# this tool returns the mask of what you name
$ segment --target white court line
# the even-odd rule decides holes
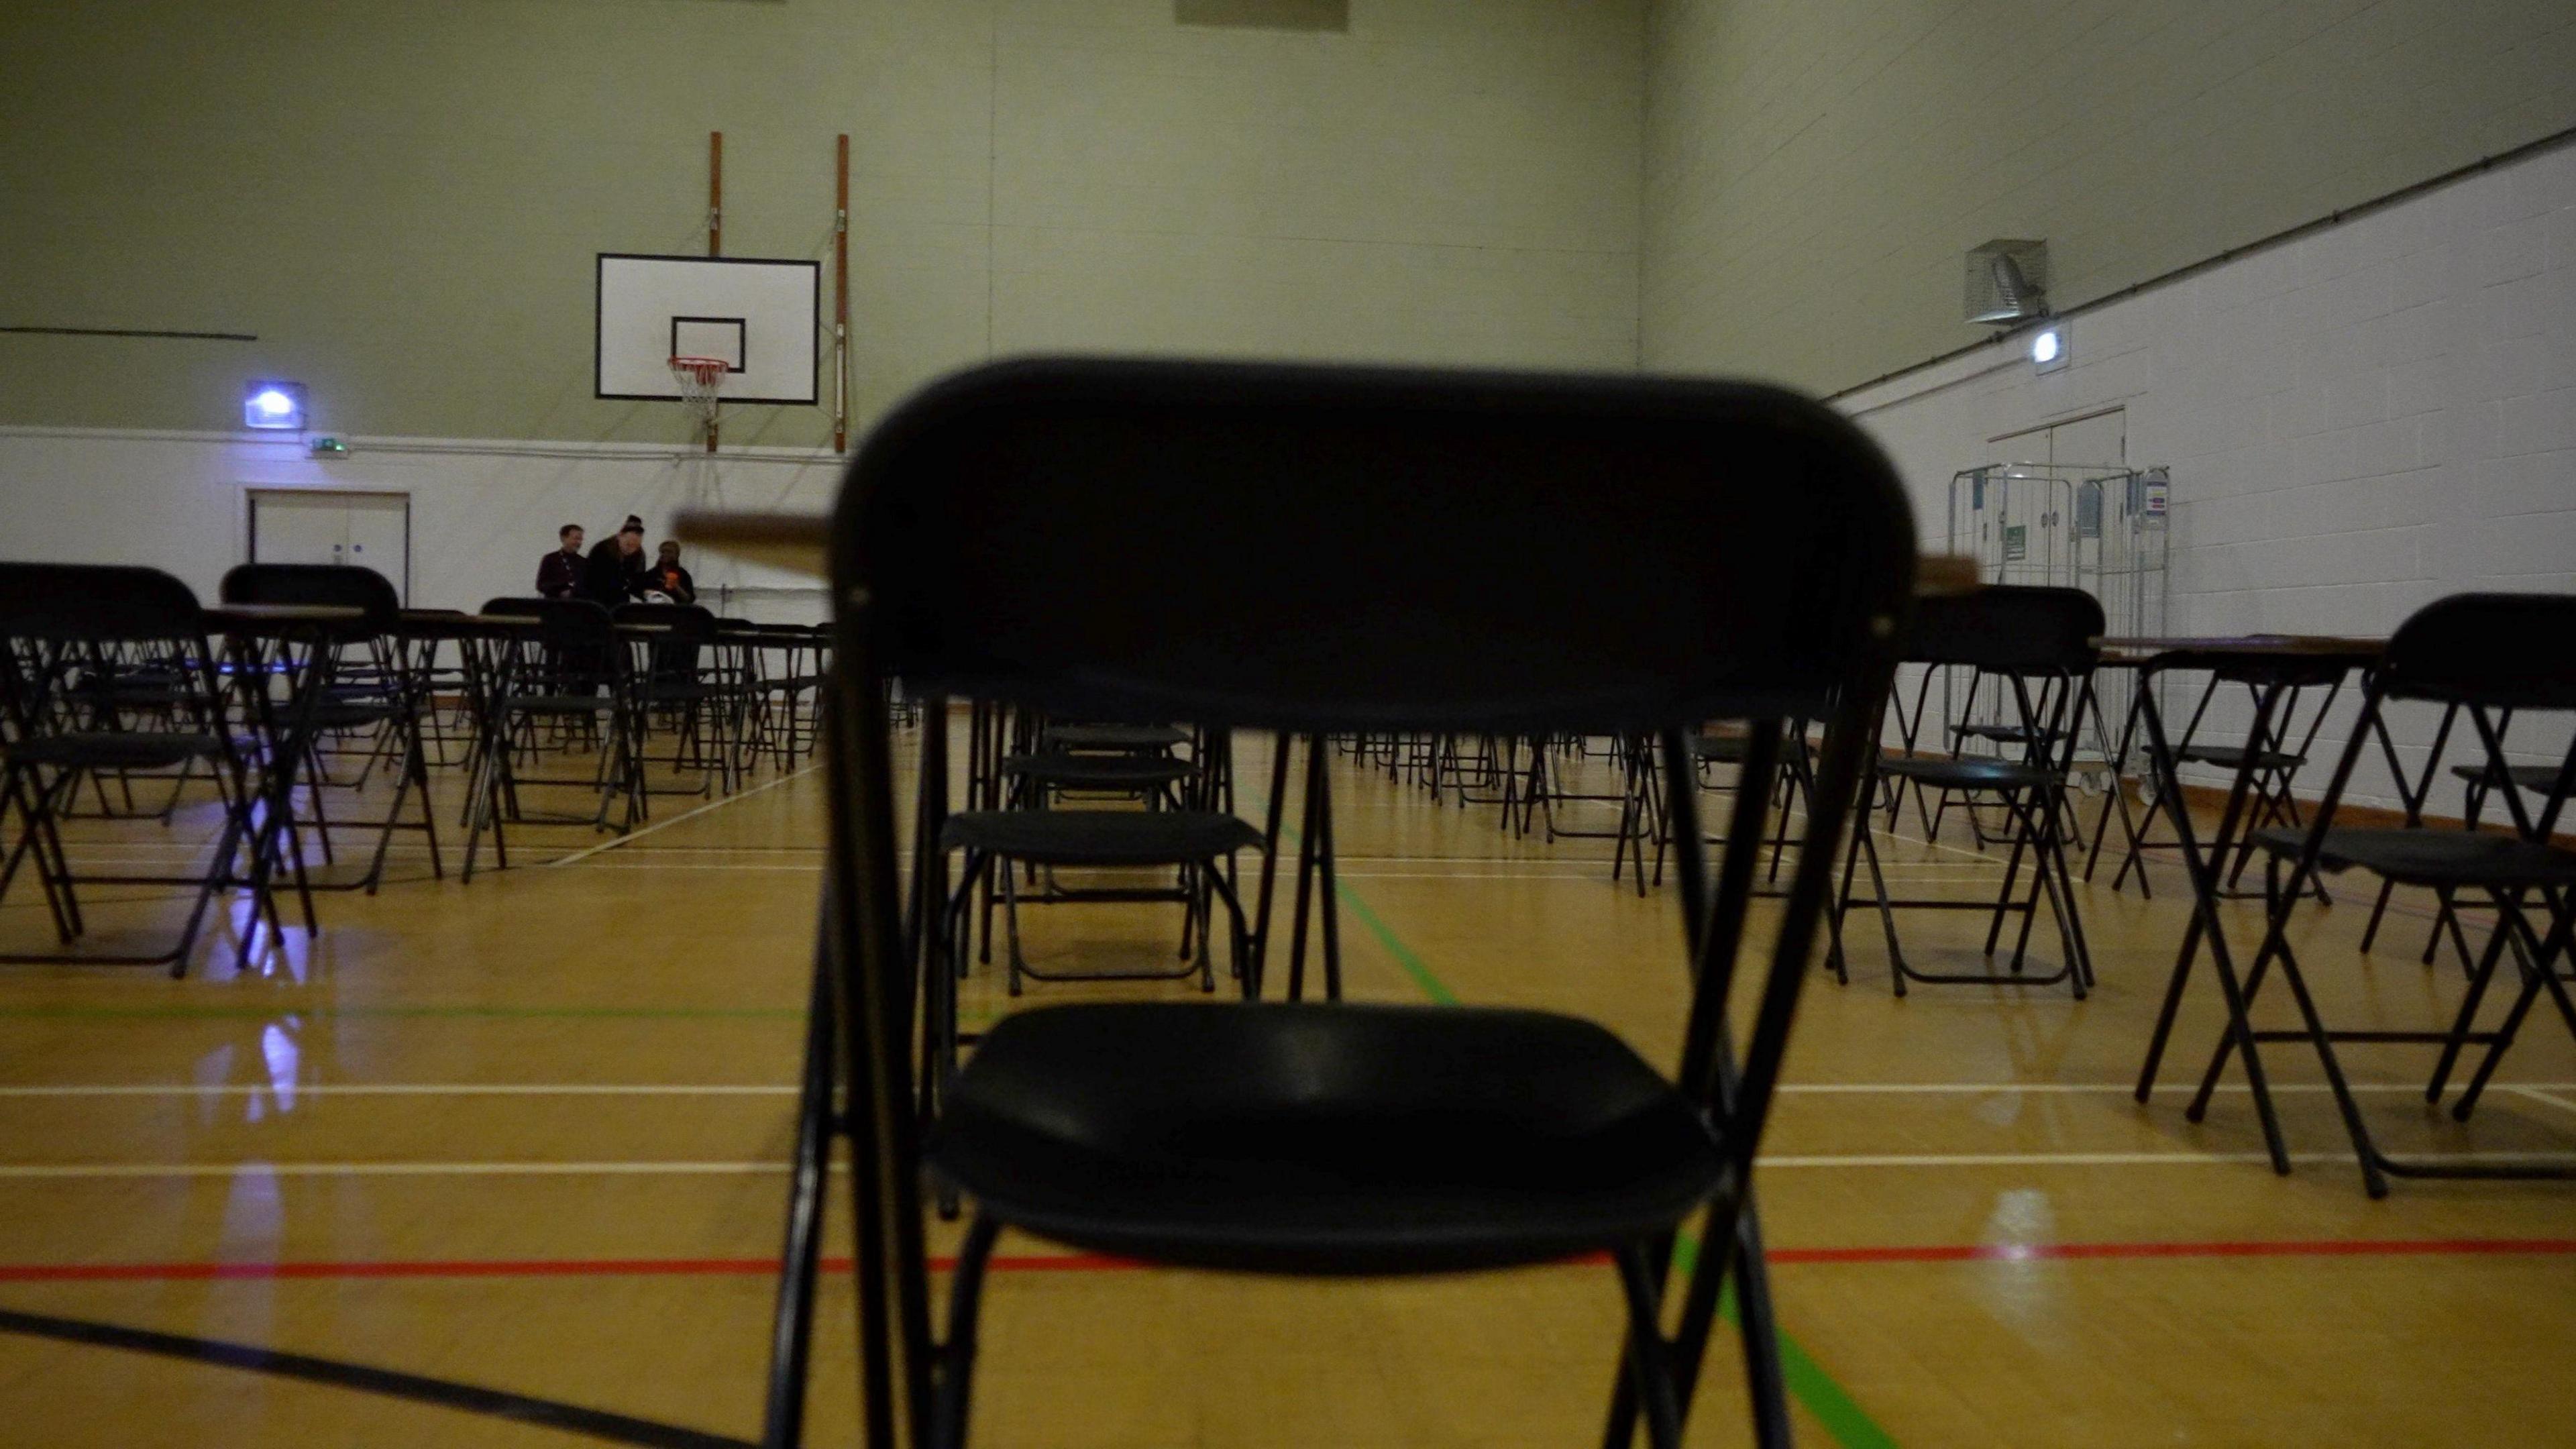
[[[0,1180],[29,1180],[274,1177],[575,1176],[712,1176],[785,1175],[792,1164],[783,1159],[767,1161],[630,1160],[626,1161],[339,1161],[203,1163],[0,1164]],[[1764,1155],[1757,1165],[1773,1169],[1898,1169],[2008,1167],[2208,1166],[2269,1164],[2269,1155],[2259,1151],[2219,1153],[2156,1151],[2028,1153]],[[2542,1152],[2446,1153],[2445,1162],[2491,1164],[2569,1161],[2569,1154]],[[2349,1163],[2355,1159],[2349,1152],[2290,1153],[2292,1163]],[[834,1162],[833,1172],[846,1171],[846,1163]]]
[[[577,863],[721,808],[743,801],[800,778],[820,768],[819,763],[810,765],[736,794],[711,801],[670,818],[658,821],[610,840],[543,863],[547,867],[563,866]]]
[[[2576,1102],[2550,1094],[2556,1091],[2576,1090],[2568,1084],[2515,1084],[2493,1083],[2494,1088],[2576,1113]]]
[[[320,1096],[791,1096],[800,1090],[795,1083],[298,1083],[286,1088],[296,1094]],[[1776,1090],[1788,1095],[2128,1095],[2131,1084],[2107,1083],[1784,1083]],[[276,1095],[279,1089],[269,1084],[63,1084],[0,1085],[0,1098],[177,1097]],[[2494,1083],[2492,1089],[2532,1096],[2574,1110],[2576,1105],[2544,1094],[2576,1091],[2576,1083],[2545,1082],[2522,1084]],[[2420,1093],[2421,1085],[2411,1083],[2355,1083],[2355,1093]],[[2330,1090],[2324,1083],[2273,1084],[2274,1094],[2321,1093]],[[2169,1084],[2158,1091],[2178,1096],[2191,1090],[2188,1084]],[[2226,1083],[2217,1090],[2233,1094],[2250,1091],[2243,1083]]]
[[[1607,882],[1609,878],[1595,870],[1541,868],[1523,871],[1363,871],[1337,870],[1337,880],[1426,880],[1449,881],[1510,880],[1585,883]],[[627,859],[613,864],[601,863],[595,869],[635,871],[774,873],[814,874],[825,868],[820,861],[776,863],[661,861]],[[1893,883],[1955,881],[1956,877],[1904,869],[1885,872],[1885,878]],[[1085,878],[1107,873],[1099,870],[1062,869],[1056,872],[1060,877]]]

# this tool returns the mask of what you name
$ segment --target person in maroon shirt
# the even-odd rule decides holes
[[[578,524],[566,524],[559,531],[560,548],[541,559],[535,582],[535,589],[540,596],[550,599],[564,599],[574,597],[580,586],[584,564],[583,552],[584,530]]]

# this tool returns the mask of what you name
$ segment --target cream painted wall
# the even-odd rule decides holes
[[[725,248],[731,255],[827,256],[834,133],[852,136],[854,392],[860,425],[924,379],[985,355],[1046,347],[1597,367],[1633,363],[1642,33],[1641,0],[1359,0],[1346,34],[1177,25],[1171,0],[444,0],[91,0],[0,8],[0,323],[248,331],[258,343],[0,336],[0,423],[187,430],[230,427],[247,376],[296,376],[311,385],[318,425],[341,434],[676,442],[685,429],[672,407],[591,398],[592,254],[702,250],[706,132],[725,132]],[[728,415],[728,443],[809,446],[829,436],[821,409],[744,409]]]
[[[1641,322],[1643,363],[1654,370],[1761,374],[1823,392],[1847,388],[1978,339],[1984,330],[1960,322],[1962,253],[1990,237],[2046,237],[2061,310],[2576,125],[2576,5],[2558,0],[2049,0],[1654,0],[1649,15]]]

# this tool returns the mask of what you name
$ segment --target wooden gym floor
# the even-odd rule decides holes
[[[756,1434],[818,865],[822,775],[809,771],[715,804],[660,798],[652,827],[607,848],[584,828],[532,827],[514,837],[520,868],[461,886],[406,849],[381,896],[325,895],[318,940],[295,933],[239,978],[220,932],[187,980],[101,969],[0,969],[0,1442],[53,1445],[570,1445],[596,1439],[387,1391],[453,1392],[401,1378],[348,1387],[146,1351],[161,1340],[76,1341],[27,1331],[31,1315],[293,1354],[743,1438]],[[1760,1183],[1803,1440],[1810,1445],[2538,1444],[2576,1442],[2576,1191],[2565,1184],[2410,1184],[2367,1201],[2311,1057],[2274,1047],[2297,1174],[2273,1176],[2241,1090],[2193,1127],[2172,1085],[2143,1109],[2126,1095],[2184,918],[2177,873],[2161,868],[2156,900],[2084,890],[2101,989],[2081,1005],[2056,988],[1926,987],[1893,1001],[1873,920],[1854,918],[1855,980],[1811,985]],[[1558,1446],[1597,1443],[1621,1315],[1609,1270],[1582,1265],[1453,1280],[1311,1285],[1102,1265],[1008,1238],[987,1306],[976,1441],[984,1446]],[[1488,808],[1462,810],[1343,763],[1336,791],[1351,996],[1535,1004],[1598,1015],[1660,1060],[1672,1052],[1682,1000],[1673,899],[1609,883],[1606,841],[1511,839]],[[2388,1144],[2505,1153],[2576,1149],[2576,1052],[2544,1008],[2474,1125],[2459,1128],[2421,1104],[2422,1050],[2353,1050]],[[2457,1001],[2459,973],[2416,964],[2426,915],[2412,902],[2370,959],[2353,952],[2368,897],[2355,884],[2300,928],[2329,1016],[2350,1024],[2432,1024]],[[1170,954],[1177,929],[1168,907],[1032,910],[1031,950],[1058,965]],[[856,1417],[849,1286],[837,1274],[824,1291],[809,1443],[851,1443]],[[1953,838],[1891,846],[1908,887],[1974,890],[1998,869]],[[80,821],[81,858],[170,861],[202,833]],[[1693,1443],[1744,1443],[1735,1359],[1713,1353]],[[1981,917],[1903,921],[1923,965],[1972,963]],[[46,943],[41,900],[22,887],[0,911],[0,943]],[[2196,995],[2167,1077],[2196,1073],[2218,1014]],[[1180,988],[1034,986],[1031,1004]],[[171,915],[102,909],[100,946]],[[1009,1008],[986,971],[968,989],[970,1018]],[[1265,781],[1264,747],[1245,743],[1243,780]]]

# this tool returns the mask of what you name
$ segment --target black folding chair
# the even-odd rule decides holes
[[[2246,775],[2252,826],[2282,825],[2296,830],[2302,822],[2293,786],[2342,690],[2347,671],[2326,664],[2304,677],[2275,668],[2213,669],[2175,745],[2175,760]],[[2147,872],[2149,851],[2181,851],[2179,838],[2153,839],[2153,827],[2160,816],[2170,825],[2179,803],[2159,790],[2133,816],[2119,773],[2138,741],[2144,701],[2134,695],[2119,745],[2111,757],[2114,786],[2105,799],[2086,858],[2084,878],[2090,882],[2116,812],[2127,846],[2110,887],[2117,892],[2135,871],[2142,897],[2153,898]],[[2209,742],[2200,737],[2213,705],[2228,684],[2244,688],[2249,712],[2266,716],[2263,744]],[[2254,855],[2250,829],[2240,837],[2231,862],[2212,861],[2213,870],[2225,865],[2223,893],[2232,896],[2255,894],[2240,888],[2241,877]],[[2311,879],[2310,888],[2321,902],[2327,899],[2321,882]],[[2268,710],[2262,703],[2266,691],[2278,691]],[[2304,729],[2296,721],[2305,712]]]
[[[1909,982],[2044,985],[2066,980],[2079,1000],[2092,983],[2092,969],[2064,850],[2064,795],[2081,713],[2088,697],[2105,618],[2091,594],[2071,588],[1997,586],[1962,596],[1924,601],[1902,653],[1906,661],[1938,666],[1965,665],[1998,683],[2014,706],[2014,722],[1974,738],[2021,748],[2022,754],[1895,755],[1872,750],[1870,783],[1862,798],[1875,802],[1880,778],[1903,780],[1950,800],[1992,801],[2005,811],[2008,855],[2003,879],[1993,900],[1891,896],[1867,810],[1852,833],[1833,916],[1829,963],[1840,981],[1849,980],[1841,923],[1854,902],[1859,860],[1865,860],[1890,959],[1893,991],[1904,997]],[[1900,909],[1986,912],[1991,916],[1983,952],[1994,955],[2008,915],[2022,917],[2006,974],[1921,972],[1905,960],[1894,917]],[[2060,935],[2063,963],[2048,975],[2024,974],[2029,942],[2043,896]],[[2025,854],[2033,870],[2026,890],[2016,899]]]
[[[310,723],[315,732],[382,732],[382,747],[397,757],[394,795],[377,827],[376,846],[367,871],[355,880],[311,884],[313,889],[378,891],[394,832],[416,830],[426,836],[434,878],[443,878],[424,744],[425,680],[406,665],[398,638],[401,602],[389,580],[361,566],[252,563],[229,569],[220,586],[225,603],[318,605],[360,608],[361,618],[321,634],[305,666],[325,671]],[[331,823],[323,811],[323,789],[330,782],[316,753],[307,770],[315,836],[329,859]],[[401,817],[407,796],[417,796],[420,819],[406,822]],[[301,831],[289,830],[288,848],[301,850]]]
[[[2435,601],[2409,618],[2393,636],[2323,797],[2305,829],[2275,827],[2252,832],[2251,842],[2266,858],[2267,933],[2188,1114],[2197,1122],[2235,1049],[2271,1041],[2307,1041],[2317,1053],[2358,1157],[2369,1196],[2385,1196],[2388,1177],[2576,1178],[2576,1158],[2507,1162],[2390,1156],[2377,1146],[2341,1067],[2335,1043],[2415,1043],[2440,1047],[2425,1099],[2438,1103],[2465,1048],[2484,1049],[2469,1082],[2451,1109],[2455,1120],[2466,1121],[2533,1006],[2546,994],[2571,1033],[2576,1035],[2576,1006],[2563,971],[2576,927],[2576,853],[2549,843],[2576,783],[2576,741],[2551,767],[2536,810],[2519,789],[2499,789],[2514,827],[2510,834],[2472,830],[2343,828],[2333,824],[2342,793],[2389,702],[2428,702],[2464,712],[2480,749],[2479,775],[2499,782],[2517,779],[2501,719],[2576,712],[2576,595],[2466,594]],[[2358,867],[2398,884],[2433,889],[2444,901],[2481,896],[2496,920],[2453,1019],[2439,1030],[2346,1030],[2325,1024],[2287,934],[2295,909],[2315,873]],[[2297,1005],[2301,1026],[2288,1030],[2254,1030],[2249,1017],[2255,995],[2275,966]],[[2478,1028],[2479,1008],[2506,957],[2513,959],[2521,988],[2498,1026]]]
[[[623,604],[611,613],[615,622],[656,625],[666,631],[644,647],[649,663],[633,687],[639,710],[638,754],[650,753],[649,731],[657,713],[671,722],[672,743],[668,764],[673,773],[697,773],[698,785],[654,788],[650,793],[710,796],[718,791],[731,794],[748,765],[741,734],[750,708],[743,663],[753,648],[747,640],[719,636],[717,616],[701,605],[640,603]]]
[[[248,826],[249,786],[229,729],[213,648],[196,597],[182,581],[156,570],[126,566],[0,563],[0,824],[18,823],[0,859],[0,897],[30,862],[61,944],[69,946],[88,930],[78,893],[84,885],[174,886],[194,894],[183,924],[169,948],[149,953],[8,952],[0,962],[165,966],[182,976],[212,898],[233,876]],[[223,825],[200,870],[182,875],[81,871],[73,866],[58,828],[64,806],[85,779],[119,771],[163,771],[200,762],[210,765],[224,801]],[[159,682],[167,706],[151,712],[162,727],[145,729],[119,711],[97,712],[91,678],[122,675],[139,661]],[[276,925],[275,901],[260,887],[253,906]]]
[[[469,783],[468,879],[481,836],[489,830],[499,849],[503,822],[589,824],[600,830],[628,831],[648,813],[641,711],[628,643],[618,635],[608,610],[588,600],[492,600],[483,607],[486,615],[516,614],[531,620],[525,635],[499,653],[487,707],[493,716],[475,780]],[[591,776],[521,774],[514,756],[534,752],[544,730],[593,745],[597,759]],[[569,787],[597,792],[597,809],[587,817],[561,813],[537,815],[522,810],[518,791],[528,786]],[[612,822],[611,804],[622,804],[622,814]]]
[[[770,1424],[772,1443],[794,1439],[828,1129],[854,1134],[863,1410],[870,1444],[962,1442],[983,1269],[1003,1225],[1143,1261],[1297,1275],[1423,1274],[1611,1255],[1630,1303],[1630,1334],[1607,1442],[1628,1443],[1640,1411],[1657,1446],[1678,1445],[1724,1282],[1735,1281],[1762,1442],[1786,1443],[1787,1420],[1750,1177],[1894,642],[1905,624],[1914,559],[1909,510],[1886,461],[1848,421],[1786,392],[1721,383],[1150,362],[1038,361],[981,368],[928,390],[885,421],[855,461],[835,519],[836,677],[826,736],[833,790],[821,958],[837,1029],[811,1035]],[[919,693],[1001,699],[1059,714],[1293,731],[1654,734],[1664,752],[1694,993],[1676,1081],[1592,1023],[1540,1012],[1439,1006],[1105,1004],[1038,1007],[1006,1017],[969,1061],[925,1144],[907,1085],[919,963],[906,939],[883,682]],[[1774,941],[1737,988],[1764,791],[1744,791],[1714,880],[1702,845],[1687,734],[1706,719],[1748,721],[1748,772],[1765,778],[1795,716],[1828,721],[1808,831]],[[933,1341],[920,1190],[925,1167],[974,1204],[943,1343]],[[1675,1336],[1659,1326],[1675,1234],[1706,1213]],[[847,1114],[833,1117],[831,1082],[847,1070]],[[1728,1022],[1751,1018],[1740,1059]]]

